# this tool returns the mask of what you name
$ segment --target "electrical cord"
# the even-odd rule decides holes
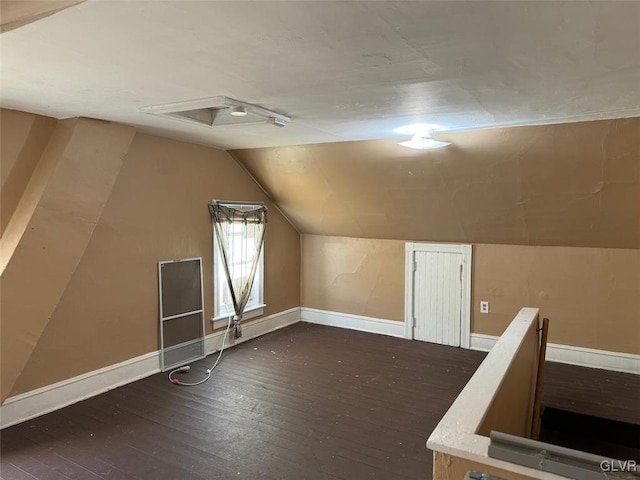
[[[176,373],[185,373],[190,371],[190,366],[184,366],[177,368],[173,370],[168,374],[168,378],[170,382],[176,385],[185,386],[194,386],[202,384],[209,380],[212,372],[218,364],[224,350],[226,341],[231,324],[232,315],[230,315],[228,320],[228,324],[224,335],[222,345],[220,351],[214,364],[210,368],[206,370],[208,375],[202,380],[197,382],[189,383],[182,382],[172,376]]]

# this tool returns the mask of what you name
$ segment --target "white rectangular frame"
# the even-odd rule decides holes
[[[413,276],[415,261],[415,252],[431,252],[454,253],[461,253],[463,270],[462,285],[461,340],[461,348],[470,349],[471,299],[472,244],[441,244],[429,243],[407,242],[405,246],[405,337],[408,339],[413,339],[413,309],[414,291]]]
[[[202,262],[202,257],[192,257],[194,258],[177,259],[158,262],[158,277],[159,299],[160,325],[160,367],[163,372],[171,368],[185,364],[189,362],[201,359],[206,357],[204,342],[205,343],[204,303],[204,294]],[[200,309],[166,317],[164,316],[163,307],[162,284],[162,265],[188,261],[198,261],[200,274],[200,293],[201,309]],[[164,354],[165,350],[171,350],[185,346],[195,342],[193,341],[186,342],[166,348],[164,346],[164,340],[163,327],[164,321],[192,315],[199,313],[201,314],[202,330],[202,338],[197,340],[201,342],[201,350],[200,355],[185,360],[179,364],[169,365],[165,365],[165,361]]]
[[[216,264],[220,254],[218,248],[215,228],[212,223],[212,261],[211,265],[212,271],[212,283],[211,287],[212,299],[212,314],[210,319],[213,329],[224,328],[228,323],[229,316],[236,313],[224,314],[218,311],[219,307],[216,300],[216,287],[219,287],[217,279]],[[256,281],[259,281],[259,297],[256,304],[244,309],[243,316],[243,321],[257,317],[262,316],[266,307],[264,289],[265,264],[264,255],[264,241],[260,252],[258,274],[254,279],[254,284],[251,288],[256,288]],[[210,204],[215,204],[243,206],[261,206],[265,207],[265,203],[260,201],[226,201],[213,199]]]

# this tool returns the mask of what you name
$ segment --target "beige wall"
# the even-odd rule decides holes
[[[56,125],[56,121],[50,118],[12,110],[0,109],[0,169],[1,187],[0,210],[0,236],[4,233],[6,227],[19,202],[21,197],[47,143]]]
[[[3,33],[15,29],[53,14],[79,3],[81,3],[86,0],[31,0],[27,1],[19,0],[3,0],[0,4],[0,32]]]
[[[0,308],[2,319],[0,330],[2,341],[0,356],[2,366],[0,389],[3,400],[9,395],[52,317],[84,254],[114,186],[125,155],[135,135],[135,128],[107,122],[81,118],[59,121],[39,161],[11,220],[0,241],[0,261],[2,286]]]
[[[514,246],[479,244],[473,250],[472,295],[472,332],[500,335],[522,306],[539,307],[541,317],[550,317],[550,342],[597,349],[639,354],[640,348],[640,250],[594,248]],[[359,239],[310,235],[302,235],[302,305],[306,307],[402,321],[404,314],[404,241]],[[479,300],[489,300],[490,314],[479,314]]]
[[[397,146],[398,139],[388,139],[240,150],[233,152],[304,234],[457,243],[566,246],[610,248],[640,248],[640,117],[566,124],[489,129],[442,134],[437,138],[453,142],[447,148],[423,151]]]
[[[136,133],[102,214],[82,255],[41,335],[31,338],[35,348],[10,394],[16,394],[158,349],[156,261],[180,257],[203,256],[205,265],[211,263],[210,224],[206,205],[211,199],[262,200],[272,207],[273,203],[226,152]],[[543,247],[476,244],[474,250],[472,331],[499,335],[521,306],[535,306],[551,319],[550,342],[623,352],[640,353],[640,302],[637,293],[640,282],[640,251],[606,248]],[[404,314],[404,241],[306,235],[300,236],[274,207],[270,208],[265,258],[266,315],[301,305],[313,308],[402,321]],[[16,205],[50,145],[53,132],[62,122],[19,112],[2,110],[2,199]],[[608,156],[608,165],[622,165],[636,143],[622,141],[618,154]],[[211,316],[211,271],[205,267],[206,317]],[[91,155],[93,142],[73,134],[79,153]],[[481,316],[478,311],[479,300],[490,300],[491,314]],[[611,124],[626,132],[636,124]],[[2,346],[12,342],[11,335],[3,335]],[[24,270],[38,272],[38,265],[26,265]],[[67,232],[55,232],[51,235],[63,238]]]
[[[474,251],[472,332],[500,335],[521,306],[540,307],[540,316],[550,318],[549,342],[604,350],[640,354],[640,250],[560,247],[531,247],[496,245],[476,245]],[[479,314],[479,303],[482,299],[490,301],[490,314]]]
[[[136,133],[104,210],[78,266],[11,393],[14,395],[141,355],[158,349],[158,314],[157,261],[202,255],[204,264],[205,319],[212,315],[211,274],[211,225],[207,205],[213,199],[253,201],[265,201],[268,206],[273,206],[262,191],[227,152]],[[270,208],[265,244],[265,287],[266,315],[298,306],[300,298],[300,238],[297,232],[275,208]],[[212,330],[207,320],[207,333]],[[10,338],[3,338],[2,342],[11,342]]]
[[[493,430],[530,439],[535,385],[536,380],[539,348],[539,337],[537,329],[539,325],[539,319],[533,322],[525,334],[519,349],[515,352],[511,363],[503,378],[492,402],[486,412],[477,434],[488,437]]]
[[[402,321],[404,316],[404,242],[393,240],[379,240],[309,235],[302,235],[301,301],[303,306],[311,308]]]

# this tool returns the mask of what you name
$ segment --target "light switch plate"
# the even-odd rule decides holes
[[[481,301],[480,304],[480,312],[485,314],[488,313],[489,313],[489,302],[487,301]]]

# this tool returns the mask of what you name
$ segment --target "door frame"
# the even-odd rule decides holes
[[[461,337],[460,342],[461,348],[470,349],[471,299],[472,246],[469,244],[441,244],[429,243],[407,242],[405,245],[405,313],[404,317],[405,325],[405,337],[408,339],[413,339],[413,332],[414,318],[413,314],[414,286],[414,278],[415,252],[431,252],[458,253],[462,254],[463,276],[462,275],[461,324]]]

